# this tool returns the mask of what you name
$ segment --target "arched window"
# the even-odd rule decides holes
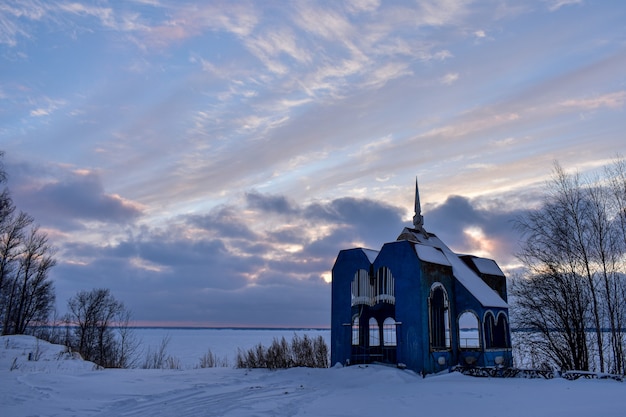
[[[498,314],[498,320],[493,332],[493,347],[504,348],[508,347],[507,328],[508,327],[506,314],[503,311]]]
[[[352,345],[358,346],[360,342],[359,327],[359,317],[355,316],[352,323]]]
[[[389,317],[384,320],[383,325],[383,346],[397,346],[396,323],[395,319]]]
[[[376,295],[375,299],[376,303],[381,302],[392,304],[395,304],[395,283],[394,278],[389,268],[385,267],[378,268],[376,279]]]
[[[486,348],[505,348],[508,346],[507,339],[507,320],[505,312],[499,312],[496,320],[492,312],[490,311],[485,314],[484,325],[483,324],[485,339],[485,344]]]
[[[483,332],[485,340],[485,348],[490,349],[488,348],[494,347],[494,339],[493,339],[495,327],[495,319],[493,314],[490,310],[484,315],[483,328]]]
[[[450,348],[450,332],[449,307],[447,293],[443,285],[436,283],[431,287],[430,295],[428,300],[429,306],[430,343],[432,349],[445,349]]]
[[[355,274],[351,284],[351,306],[364,304],[367,305],[372,305],[374,297],[374,287],[370,284],[369,271],[360,268]]]
[[[459,347],[462,349],[471,349],[480,348],[481,344],[480,339],[480,329],[478,316],[472,311],[466,311],[460,315],[458,320],[459,336]]]
[[[379,326],[377,320],[373,317],[369,319],[369,346],[372,347],[376,346],[380,346],[380,333]]]

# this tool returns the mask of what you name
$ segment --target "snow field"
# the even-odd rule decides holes
[[[448,373],[423,378],[410,371],[380,365],[341,367],[314,369],[301,368],[273,371],[218,368],[170,370],[116,369],[96,370],[92,364],[65,353],[65,347],[45,343],[28,336],[2,336],[0,340],[0,415],[4,417],[47,416],[170,416],[174,417],[211,416],[243,417],[256,416],[476,416],[484,417],[558,416],[597,416],[606,417],[626,415],[626,384],[611,380],[517,379],[475,378],[455,373]],[[38,347],[40,355],[37,361],[29,361],[27,355]],[[242,342],[251,335],[241,334]]]

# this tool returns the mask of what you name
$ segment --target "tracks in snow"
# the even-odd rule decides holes
[[[178,388],[155,394],[134,395],[111,403],[99,414],[110,416],[148,416],[152,417],[163,416],[191,417],[200,416],[295,416],[303,404],[316,398],[321,393],[313,388],[307,388],[301,379],[297,381],[285,380],[284,376],[277,377],[277,372],[255,372],[256,375],[244,384],[247,374],[243,376],[243,380],[238,378],[230,381],[220,381],[204,384],[196,384],[187,388],[181,388],[182,384],[176,382],[171,385]]]

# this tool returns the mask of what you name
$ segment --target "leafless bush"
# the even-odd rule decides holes
[[[268,367],[272,369],[281,368],[288,368],[293,366],[293,362],[291,349],[288,343],[283,336],[279,342],[278,339],[274,339],[271,345],[267,350],[266,355],[266,361],[269,365]]]
[[[180,360],[177,358],[172,356],[168,356],[165,361],[165,366],[161,369],[181,369],[182,367]]]
[[[237,354],[236,365],[239,368],[258,368],[281,369],[295,367],[301,367],[324,368],[328,367],[328,348],[322,336],[312,339],[307,335],[301,337],[295,334],[290,345],[283,337],[279,340],[275,338],[269,348],[265,348],[261,343],[246,351],[239,349]]]
[[[156,351],[152,352],[150,348],[149,348],[143,363],[141,367],[144,369],[181,369],[182,367],[179,359],[171,356],[166,352],[171,338],[167,336],[162,339],[160,344]]]
[[[228,367],[228,360],[226,357],[220,358],[209,349],[200,359],[199,363],[197,367],[201,368]]]
[[[324,368],[329,367],[329,354],[328,347],[325,342],[322,336],[319,336],[313,339],[313,347],[314,359],[315,367]]]

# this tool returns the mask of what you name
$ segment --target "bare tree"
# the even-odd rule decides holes
[[[605,372],[604,344],[602,332],[601,303],[599,291],[592,264],[593,255],[589,244],[595,237],[590,217],[593,210],[587,194],[588,187],[584,187],[578,174],[567,175],[560,165],[555,164],[555,173],[553,183],[555,193],[553,197],[562,213],[561,219],[563,223],[562,232],[554,237],[560,239],[564,244],[560,245],[567,255],[569,264],[569,269],[574,273],[583,277],[590,294],[590,306],[592,317],[592,327],[594,332],[600,371]]]
[[[0,194],[0,322],[2,334],[25,333],[30,325],[35,323],[42,324],[46,323],[53,308],[55,297],[53,284],[49,277],[49,272],[56,262],[53,257],[53,250],[45,233],[39,231],[38,227],[33,225],[34,219],[26,213],[18,212],[6,187]],[[4,183],[6,176],[0,161],[0,184]],[[0,152],[1,158],[4,152]]]
[[[130,332],[129,324],[130,316],[124,305],[112,296],[109,289],[94,289],[90,291],[81,291],[68,300],[68,311],[67,322],[72,332],[69,338],[69,345],[76,350],[87,360],[92,361],[103,367],[123,367],[135,364],[132,355],[136,348],[137,344]],[[116,329],[121,331],[118,336],[115,332]]]
[[[12,207],[11,213],[4,217],[4,221],[0,222],[0,294],[5,287],[8,281],[14,274],[16,265],[19,260],[19,256],[21,252],[21,246],[24,242],[26,229],[33,223],[33,218],[22,212],[17,215],[13,216],[14,207]]]
[[[48,275],[50,269],[54,266],[56,262],[51,255],[52,250],[48,243],[47,234],[39,232],[38,227],[32,227],[19,253],[17,270],[8,287],[8,300],[3,328],[3,334],[24,334],[31,323],[45,324],[54,306],[55,297],[53,284]]]
[[[513,316],[517,321],[516,325],[536,331],[539,335],[532,338],[533,352],[541,352],[546,360],[564,369],[595,369],[624,373],[624,338],[623,329],[625,308],[624,303],[624,257],[626,245],[626,231],[622,228],[626,223],[624,208],[619,201],[626,201],[626,192],[618,198],[620,186],[626,191],[626,172],[622,169],[621,181],[616,173],[621,163],[606,171],[607,177],[581,178],[579,174],[568,174],[556,163],[552,180],[547,186],[547,194],[542,207],[517,220],[516,224],[524,239],[518,258],[522,261],[528,271],[527,276],[514,280],[512,287],[514,302]]]
[[[624,373],[624,367],[623,354],[624,350],[623,341],[624,336],[622,328],[624,311],[623,290],[623,280],[620,263],[624,251],[620,241],[618,223],[615,218],[616,213],[611,209],[615,206],[610,188],[604,185],[602,180],[597,178],[594,185],[586,187],[586,195],[589,202],[589,210],[588,217],[592,233],[587,241],[594,278],[598,283],[601,313],[603,320],[601,326],[607,330],[602,330],[602,334],[608,334],[608,340],[605,348],[606,354],[605,360],[607,369],[616,373]]]
[[[120,368],[133,368],[137,366],[139,358],[138,356],[139,342],[131,325],[132,313],[123,307],[116,317],[116,327],[115,327],[117,338],[115,358],[115,363],[113,367]]]
[[[580,285],[580,277],[554,271],[552,273],[538,274],[512,280],[511,292],[515,300],[515,307],[512,312],[517,327],[530,331],[524,339],[526,353],[531,352],[537,362],[531,365],[550,368],[553,364],[563,370],[589,370],[589,356],[590,356],[584,317],[588,314],[589,298]]]
[[[606,170],[606,176],[609,180],[609,187],[612,198],[609,210],[615,216],[611,218],[613,245],[614,251],[610,259],[615,271],[609,284],[609,288],[613,292],[612,297],[613,302],[611,314],[613,314],[611,328],[612,350],[615,372],[625,374],[626,370],[626,349],[624,345],[624,330],[626,326],[626,255],[626,208],[626,160],[618,157]]]

